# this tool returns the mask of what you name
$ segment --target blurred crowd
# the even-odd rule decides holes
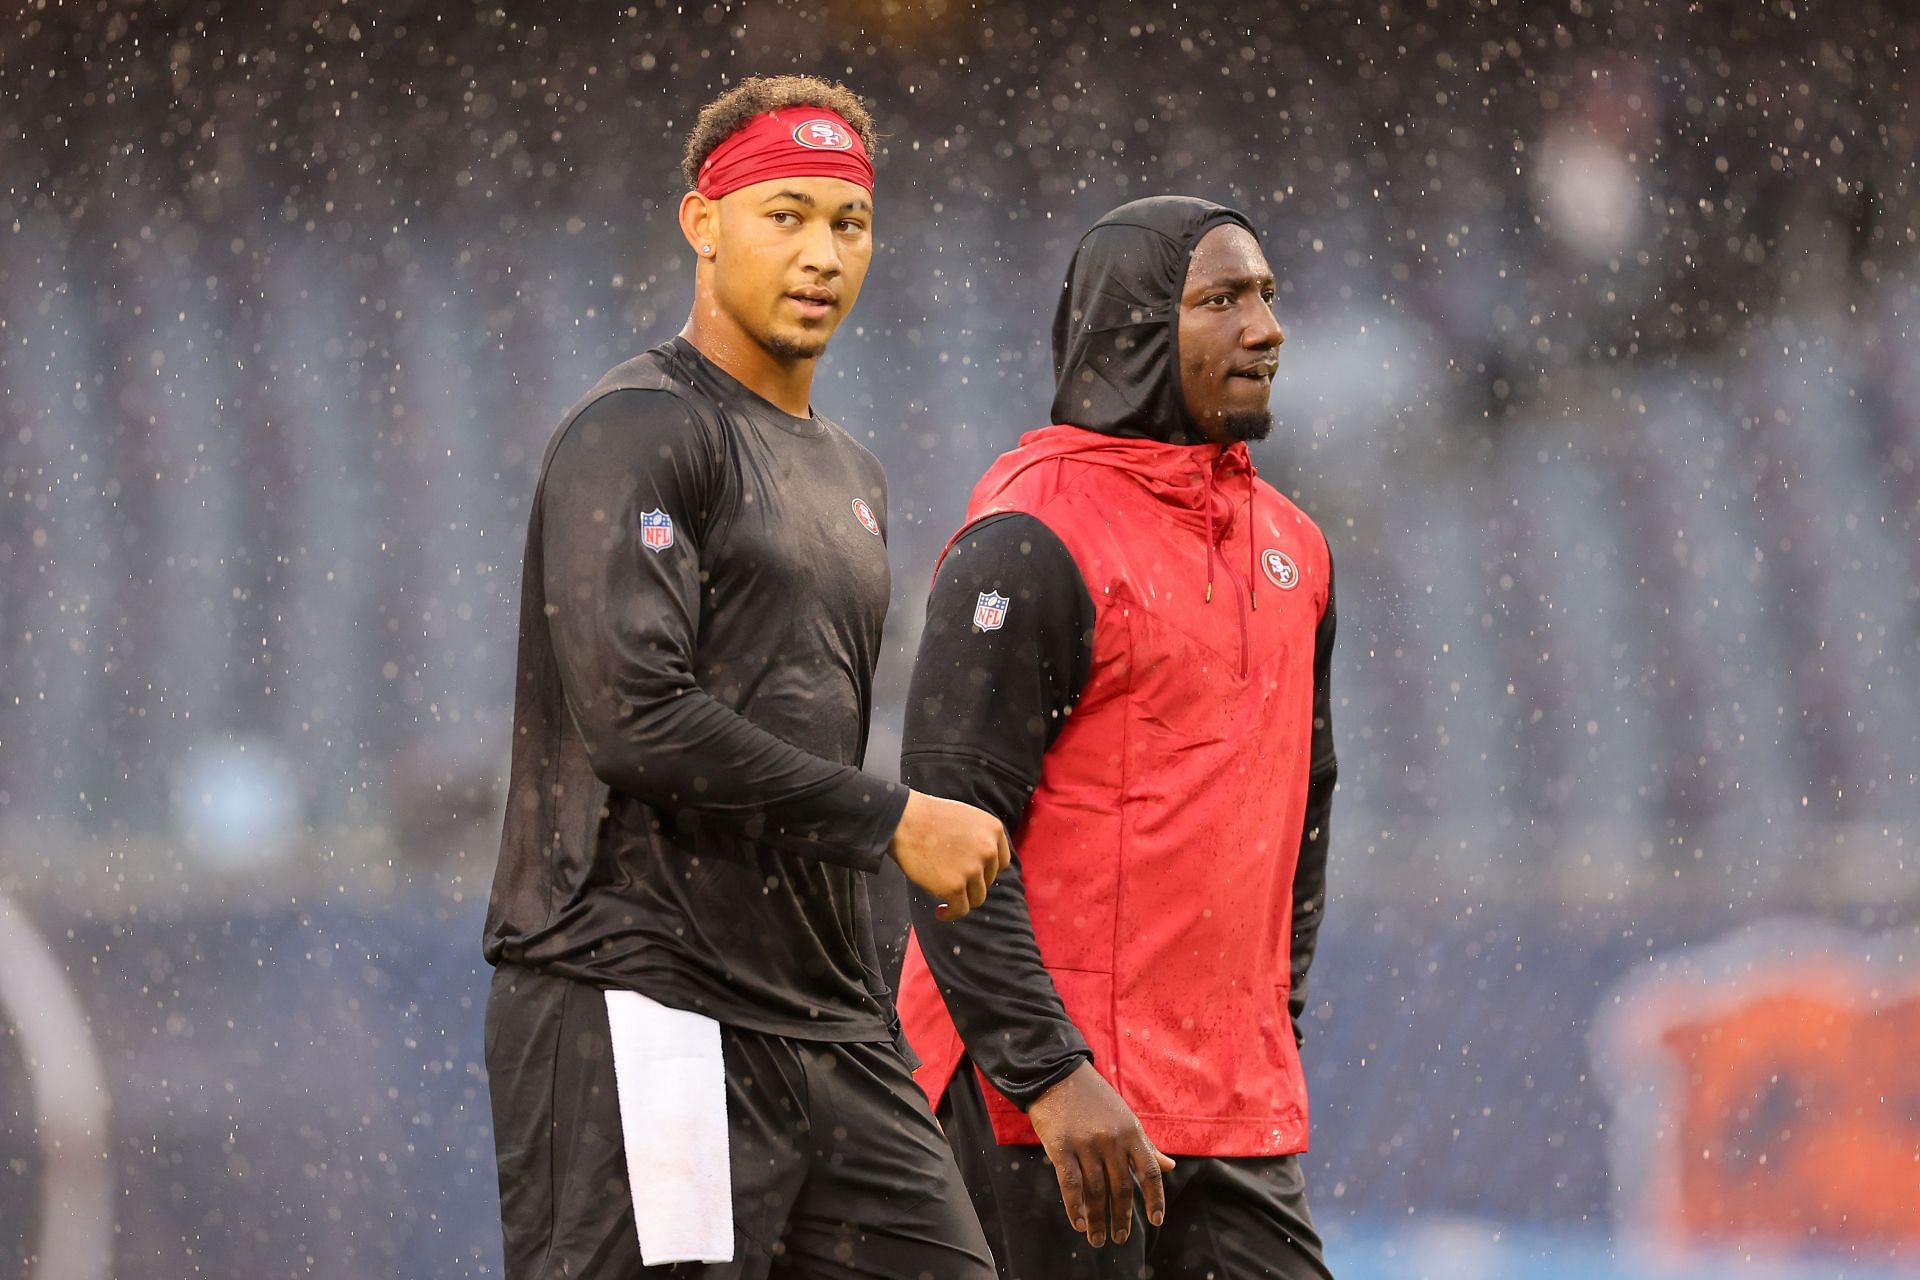
[[[36,11],[0,37],[0,873],[33,885],[87,876],[94,891],[230,874],[258,887],[371,866],[383,886],[423,877],[463,895],[485,892],[505,767],[520,551],[535,467],[558,415],[607,367],[678,329],[691,295],[689,256],[674,224],[680,144],[700,103],[746,73],[802,71],[843,79],[871,100],[882,135],[876,267],[816,386],[818,407],[870,445],[889,471],[895,592],[871,764],[888,772],[928,571],[980,470],[1048,410],[1052,303],[1078,233],[1120,201],[1175,190],[1240,205],[1263,231],[1289,336],[1261,469],[1328,529],[1338,570],[1336,891],[1413,898],[1660,897],[1733,904],[1909,898],[1920,789],[1920,387],[1911,49],[1920,19],[1892,4],[1828,8],[1640,3],[1129,4],[637,3],[628,9],[179,1]]]

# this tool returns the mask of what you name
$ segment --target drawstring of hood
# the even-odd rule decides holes
[[[1248,496],[1247,501],[1248,555],[1247,588],[1250,609],[1257,611],[1259,602],[1254,578],[1259,569],[1259,553],[1254,535],[1256,529],[1257,473],[1249,456],[1247,463]],[[1217,472],[1220,461],[1227,456],[1223,452],[1204,472],[1206,491],[1204,502],[1206,517],[1207,566],[1204,598],[1207,603],[1212,601],[1217,544],[1213,515]]]
[[[1242,643],[1240,673],[1243,678],[1250,673],[1252,629],[1249,622],[1249,613],[1258,609],[1258,595],[1255,575],[1258,571],[1259,550],[1255,534],[1257,529],[1256,514],[1257,490],[1256,475],[1251,458],[1246,457],[1246,471],[1248,488],[1246,530],[1248,565],[1246,583],[1246,609],[1240,613]],[[1210,605],[1213,597],[1214,574],[1218,549],[1215,529],[1214,500],[1217,490],[1217,473],[1230,454],[1224,451],[1204,468],[1203,477],[1205,488],[1202,504],[1205,509],[1207,562],[1204,601]],[[1227,525],[1222,534],[1231,529],[1232,514],[1230,510]]]
[[[1214,531],[1213,502],[1215,487],[1215,477],[1216,465],[1209,465],[1205,472],[1206,492],[1203,502],[1206,514],[1207,525],[1206,530],[1207,566],[1204,602],[1210,603],[1212,598],[1216,542]]]
[[[1255,580],[1254,576],[1258,569],[1258,552],[1256,547],[1254,534],[1258,526],[1255,518],[1255,505],[1257,498],[1257,487],[1250,463],[1248,486],[1248,540],[1249,554],[1248,585],[1250,608],[1256,612],[1258,608],[1258,596],[1254,586]]]

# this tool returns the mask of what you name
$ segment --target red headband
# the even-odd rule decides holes
[[[697,191],[708,199],[718,199],[740,188],[782,177],[824,177],[845,179],[873,192],[873,168],[860,137],[839,114],[821,107],[800,106],[759,114],[716,146],[699,169]]]

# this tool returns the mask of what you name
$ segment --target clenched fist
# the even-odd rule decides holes
[[[969,804],[910,791],[906,807],[887,851],[912,883],[943,901],[936,914],[943,920],[957,920],[984,901],[988,887],[1011,860],[1011,850],[1004,827],[997,818]]]

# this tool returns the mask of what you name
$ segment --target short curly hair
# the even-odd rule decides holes
[[[714,149],[753,118],[770,111],[802,106],[822,107],[838,114],[858,133],[870,157],[876,153],[876,139],[871,116],[859,97],[843,84],[805,75],[750,76],[702,108],[687,140],[681,166],[689,188],[697,189],[700,168]]]

